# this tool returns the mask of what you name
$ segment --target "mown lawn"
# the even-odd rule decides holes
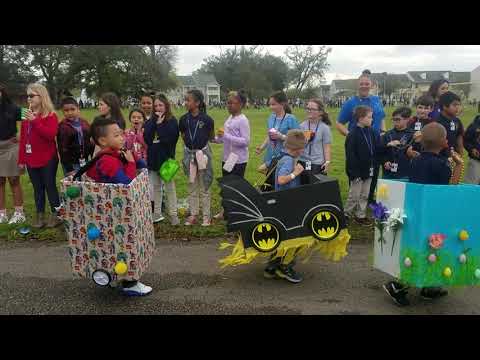
[[[270,113],[268,108],[262,109],[248,109],[243,112],[249,118],[251,126],[250,160],[246,172],[246,178],[253,183],[261,179],[256,169],[262,162],[263,156],[256,156],[255,147],[262,142],[266,134],[266,120]],[[168,220],[156,226],[156,236],[162,238],[178,238],[219,237],[225,234],[225,228],[223,223],[216,223],[209,228],[203,228],[199,226],[189,227],[180,226],[175,228],[168,225]],[[338,179],[341,189],[343,199],[345,199],[348,191],[348,181],[345,174],[344,138],[338,133],[333,124],[332,129],[333,138],[332,159],[329,175]],[[27,174],[21,177],[25,198],[25,208],[27,216],[30,220],[35,211],[32,187]],[[65,239],[62,228],[51,230],[42,230],[29,233],[28,238],[49,241],[61,240]],[[0,225],[0,238],[7,239],[13,241],[18,240],[23,241],[16,228],[6,225]],[[215,121],[215,129],[221,127],[228,115],[227,111],[222,109],[210,109],[208,113]],[[182,171],[176,175],[177,195],[179,199],[187,197],[186,178]],[[221,167],[222,145],[212,144],[213,153],[215,165],[214,170],[217,176],[221,176]],[[220,210],[219,186],[215,183],[212,188],[212,215]],[[469,125],[476,114],[476,110],[472,107],[465,107],[461,118],[465,127]],[[354,239],[369,237],[370,231],[354,227],[351,230]],[[97,111],[92,109],[82,111],[82,116],[91,121],[97,115]],[[305,117],[304,110],[296,108],[293,113],[301,122]],[[390,107],[386,109],[387,117],[387,128],[391,127],[391,114],[394,109]],[[331,120],[336,120],[339,109],[328,109]],[[177,146],[177,159],[180,159],[183,154],[181,139]],[[7,208],[11,207],[10,189],[7,187]],[[63,176],[60,165],[56,176],[59,183]],[[178,118],[184,113],[184,109],[175,109],[175,114]],[[126,117],[129,111],[124,110]],[[62,115],[59,110],[59,119]]]

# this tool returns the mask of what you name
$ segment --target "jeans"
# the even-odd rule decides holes
[[[52,213],[56,213],[56,208],[58,208],[60,204],[59,193],[56,184],[56,176],[58,165],[58,159],[54,156],[44,167],[36,168],[31,168],[27,166],[27,170],[34,189],[34,194],[36,209],[37,213],[45,213],[45,192],[47,193]]]

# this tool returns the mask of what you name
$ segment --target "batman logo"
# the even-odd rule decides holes
[[[251,238],[254,246],[258,251],[264,252],[268,252],[272,251],[279,245],[280,239],[280,235],[278,230],[275,225],[267,222],[263,222],[255,226],[252,232]]]
[[[312,217],[311,224],[311,229],[316,237],[320,240],[324,240],[324,241],[333,239],[337,234],[341,225],[337,216],[331,212],[327,210],[322,210],[317,213]]]

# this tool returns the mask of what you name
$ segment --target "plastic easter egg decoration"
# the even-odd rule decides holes
[[[462,253],[459,257],[459,262],[463,264],[466,263],[467,259],[466,255]]]
[[[468,240],[469,236],[468,232],[465,230],[461,230],[463,231],[460,231],[459,235],[459,239],[463,241],[464,241]]]
[[[432,253],[432,255],[431,253],[428,257],[428,261],[431,263],[432,263],[436,262],[437,258],[437,256],[436,255]]]
[[[78,197],[80,194],[80,188],[77,186],[69,186],[66,191],[67,198],[68,197],[72,199]]]
[[[476,269],[474,274],[477,279],[480,279],[480,269],[476,268],[478,269]]]
[[[412,262],[410,258],[408,257],[407,256],[404,260],[404,263],[405,267],[410,267],[412,266]]]
[[[452,276],[452,271],[450,267],[446,267],[443,272],[443,275],[448,278]]]
[[[87,234],[88,240],[92,241],[98,239],[100,236],[100,231],[98,228],[94,227],[90,227],[87,232]]]
[[[92,275],[92,279],[98,286],[102,286],[103,287],[108,285],[111,281],[111,275],[106,272],[102,270],[96,270]]]
[[[127,266],[125,262],[121,261],[120,261],[115,264],[114,270],[117,275],[123,275],[127,273]]]
[[[18,232],[22,235],[24,235],[24,236],[29,234],[30,232],[30,228],[26,226],[24,227],[19,228]]]

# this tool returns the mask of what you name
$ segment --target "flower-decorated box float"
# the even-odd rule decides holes
[[[268,257],[282,257],[295,255],[308,259],[310,254],[317,250],[330,260],[338,261],[347,255],[346,248],[350,238],[347,229],[340,193],[339,185],[337,180],[323,175],[312,175],[307,178],[309,182],[297,187],[280,191],[262,192],[253,186],[245,179],[234,175],[230,175],[219,179],[221,190],[222,204],[227,222],[227,231],[240,233],[240,238],[236,244],[222,243],[220,249],[234,247],[231,255],[219,261],[224,266],[232,266],[249,263],[257,256]],[[283,259],[288,263],[288,259]]]
[[[420,287],[439,286],[459,286],[480,285],[480,229],[478,213],[476,207],[480,202],[480,187],[475,185],[426,185],[381,179],[377,183],[377,204],[372,207],[375,221],[374,267],[391,275],[412,286]]]
[[[154,233],[149,192],[148,170],[141,170],[135,179],[129,185],[100,183],[85,181],[74,181],[72,176],[66,178],[61,181],[61,194],[63,206],[60,212],[65,224],[73,273],[78,277],[93,279],[97,285],[106,286],[112,281],[119,280],[138,280],[143,273],[148,267],[155,249]]]

